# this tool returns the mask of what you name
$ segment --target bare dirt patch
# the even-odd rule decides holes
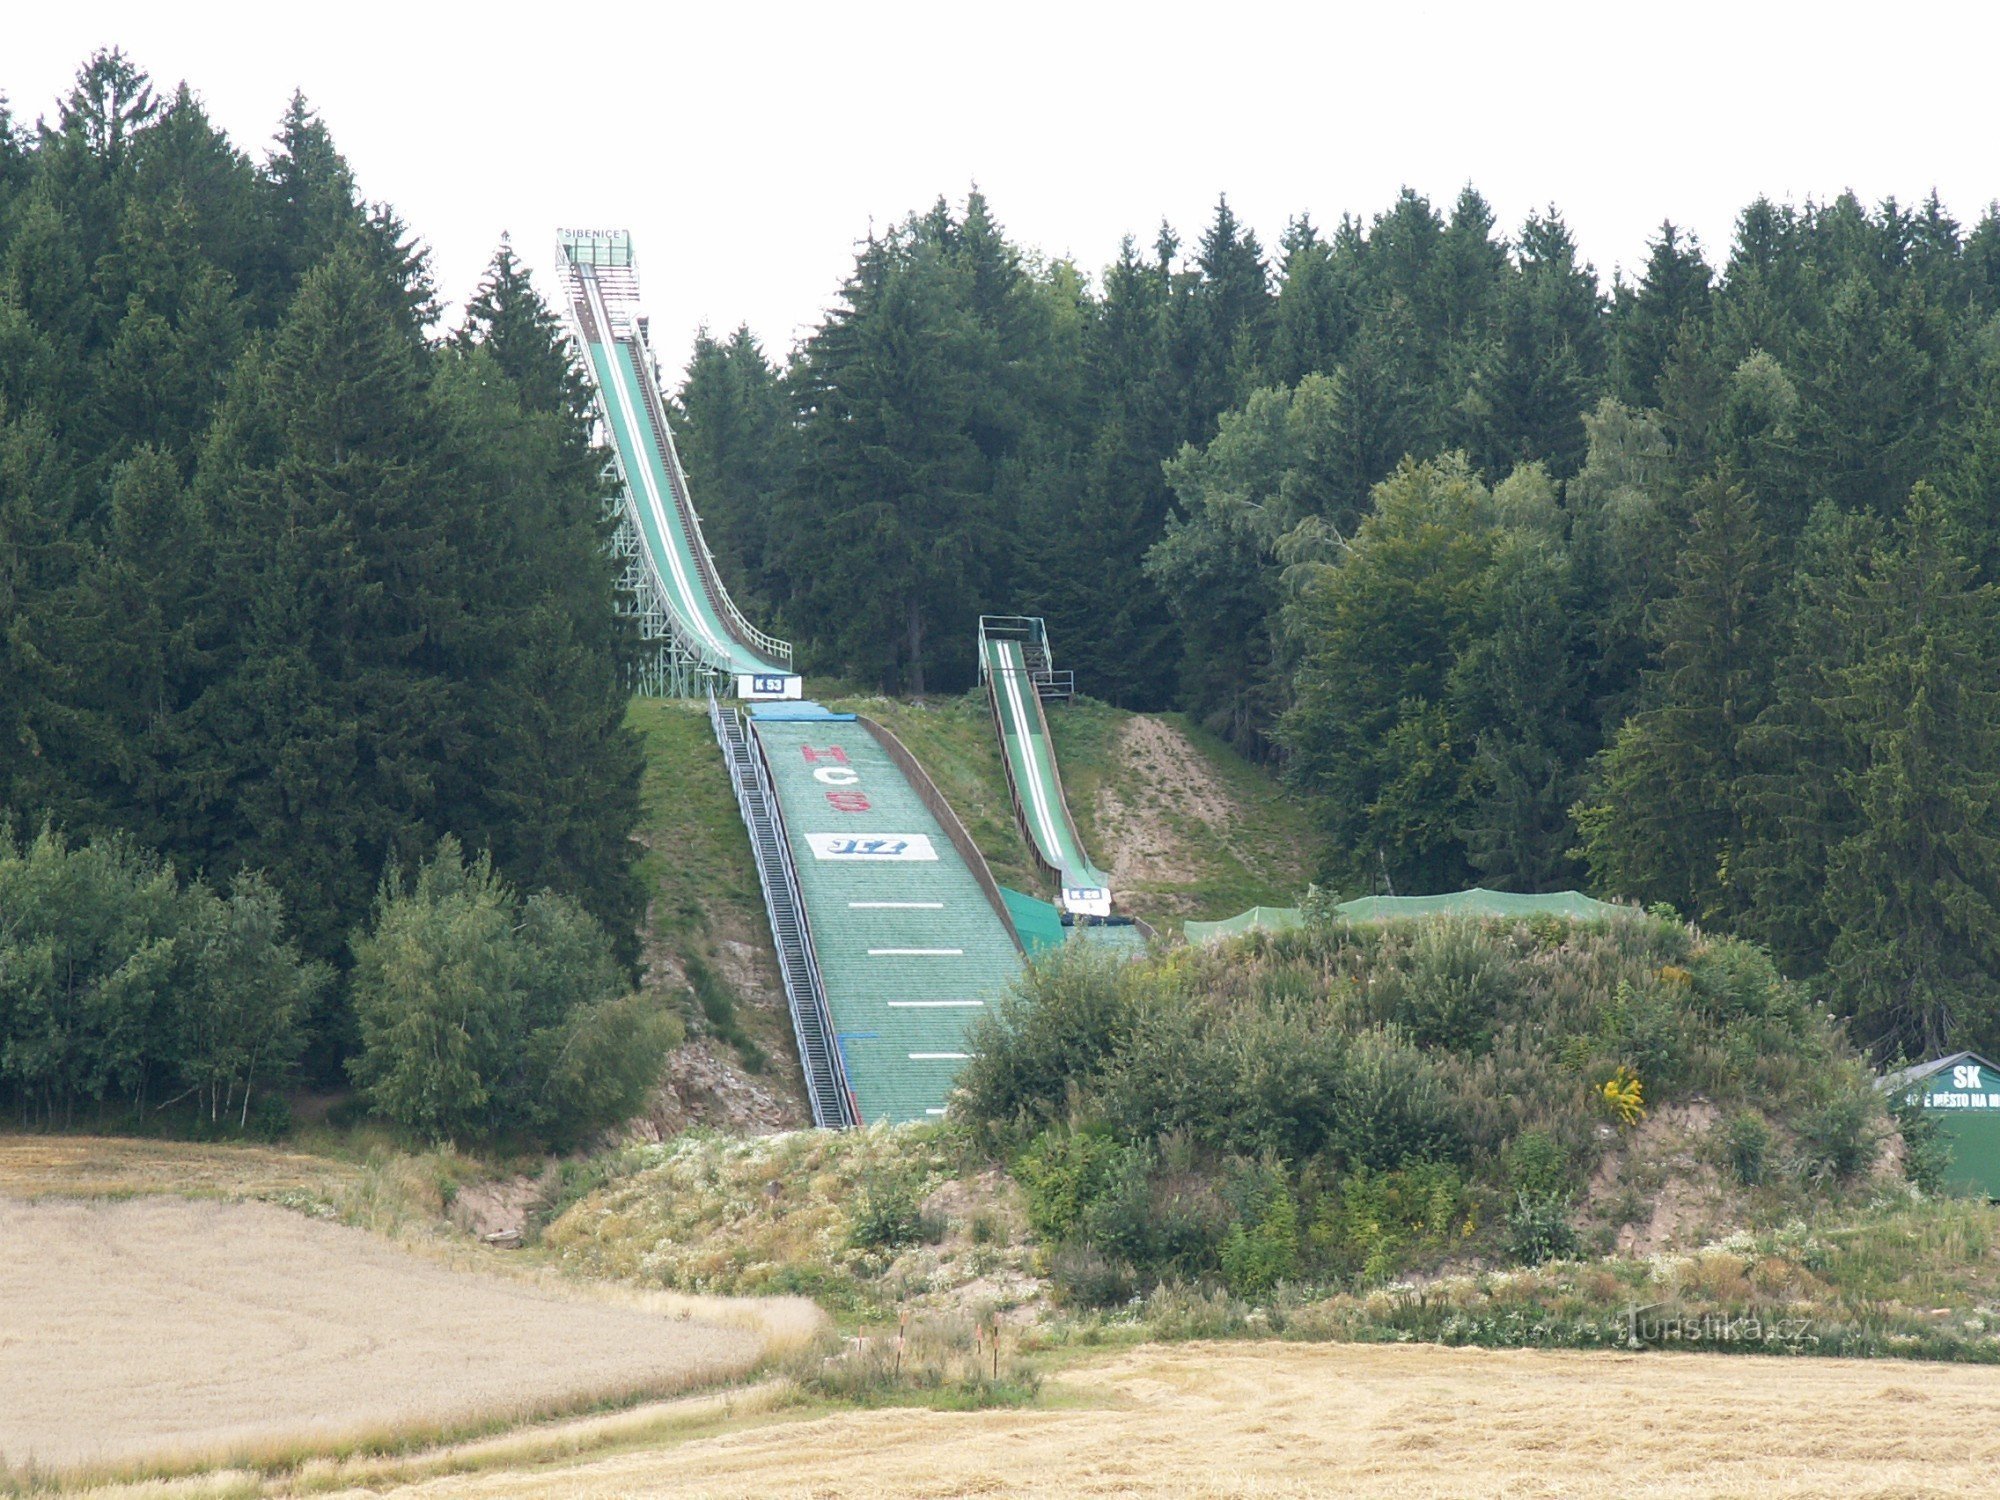
[[[667,1060],[664,1077],[642,1113],[628,1128],[632,1138],[659,1143],[696,1126],[711,1126],[732,1135],[758,1135],[811,1126],[810,1114],[797,1094],[772,1077],[750,1074],[713,1040],[702,1037],[676,1050]],[[790,1053],[773,1059],[773,1067],[796,1069]]]
[[[1119,731],[1116,752],[1124,776],[1108,779],[1098,790],[1095,814],[1100,858],[1109,860],[1115,886],[1189,884],[1199,879],[1203,862],[1187,846],[1187,828],[1167,815],[1169,807],[1213,836],[1221,836],[1241,810],[1237,799],[1208,768],[1207,763],[1185,736],[1155,717],[1134,714]]]
[[[706,1324],[551,1286],[446,1268],[368,1234],[262,1205],[155,1198],[110,1202],[50,1200],[0,1203],[0,1459],[14,1466],[94,1466],[168,1455],[213,1457],[334,1441],[355,1433],[439,1429],[521,1417],[599,1399],[663,1392],[742,1373],[757,1359],[763,1340],[747,1329]]]
[[[1021,1496],[1215,1496],[1482,1497],[1616,1493],[1624,1497],[1958,1496],[1988,1493],[2000,1439],[1989,1419],[2000,1373],[1975,1367],[1747,1356],[1584,1354],[1410,1346],[1195,1345],[1148,1346],[1057,1378],[1059,1409],[966,1413],[880,1409],[773,1423],[565,1467],[458,1475],[394,1493],[445,1496],[643,1496],[906,1497],[977,1494]],[[1884,1381],[1920,1389],[1921,1400],[1882,1399]]]
[[[1731,1227],[1731,1204],[1714,1166],[1699,1155],[1703,1138],[1716,1122],[1717,1110],[1708,1101],[1698,1100],[1654,1110],[1596,1166],[1585,1195],[1586,1211],[1616,1218],[1625,1197],[1643,1207],[1643,1217],[1617,1226],[1615,1244],[1619,1253],[1644,1255],[1707,1243]]]
[[[541,1190],[536,1178],[525,1174],[467,1185],[457,1189],[448,1210],[448,1218],[454,1225],[484,1242],[510,1248],[522,1242],[528,1217],[539,1201]]]

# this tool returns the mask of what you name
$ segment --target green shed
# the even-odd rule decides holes
[[[1952,1189],[2000,1200],[2000,1067],[1977,1053],[1962,1051],[1890,1074],[1880,1082],[1887,1093],[1920,1097],[1926,1111],[1938,1122],[1939,1134],[1950,1155],[1944,1182]]]

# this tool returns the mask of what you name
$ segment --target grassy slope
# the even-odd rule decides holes
[[[647,754],[639,835],[647,850],[639,870],[651,894],[646,956],[654,983],[680,981],[691,1027],[728,1043],[749,1068],[786,1081],[798,1072],[795,1049],[778,985],[776,963],[755,866],[727,774],[704,709],[670,700],[634,699],[627,722],[641,734]]]
[[[954,698],[933,698],[917,704],[880,697],[846,697],[828,705],[868,715],[884,725],[908,747],[935,782],[987,860],[999,883],[1027,892],[1049,896],[1053,887],[1038,872],[1015,823],[994,725],[982,692]]]
[[[1082,696],[1066,707],[1051,708],[1049,718],[1067,798],[1087,848],[1101,864],[1110,860],[1102,822],[1107,792],[1139,807],[1164,839],[1172,876],[1141,880],[1119,893],[1126,909],[1153,922],[1232,915],[1254,904],[1291,904],[1309,875],[1317,844],[1302,830],[1298,805],[1272,776],[1178,714],[1157,718],[1193,750],[1193,775],[1221,793],[1227,812],[1220,829],[1177,804],[1176,787],[1162,784],[1155,767],[1135,762],[1126,735],[1134,714]],[[844,698],[832,705],[878,719],[909,746],[951,803],[1002,884],[1047,896],[1053,888],[1034,866],[1013,817],[992,719],[982,692],[912,704],[879,697]]]
[[[654,936],[667,943],[681,943],[723,920],[745,923],[763,916],[757,876],[725,768],[704,710],[672,700],[634,699],[627,721],[644,739],[647,763],[642,792],[642,835],[648,849],[641,873],[655,895]]]
[[[1301,805],[1269,771],[1241,756],[1219,738],[1178,713],[1155,716],[1194,752],[1193,774],[1219,787],[1228,804],[1224,827],[1218,828],[1198,818],[1173,787],[1159,785],[1153,770],[1120,751],[1119,734],[1134,716],[1086,698],[1050,716],[1066,792],[1087,848],[1107,848],[1099,825],[1107,791],[1144,802],[1168,835],[1179,872],[1171,879],[1137,881],[1120,896],[1157,926],[1165,918],[1218,919],[1257,905],[1295,905],[1316,863],[1318,842],[1304,822]]]

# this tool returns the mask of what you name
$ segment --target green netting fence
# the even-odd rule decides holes
[[[1485,919],[1551,915],[1584,920],[1631,914],[1634,908],[1603,902],[1574,891],[1526,894],[1478,889],[1416,897],[1365,897],[1340,904],[1335,910],[1342,919],[1354,922],[1376,922],[1439,915],[1454,915]],[[1253,930],[1280,931],[1301,925],[1303,919],[1299,908],[1256,906],[1236,916],[1212,922],[1186,921],[1183,930],[1189,943],[1206,943]]]
[[[1050,903],[1003,886],[1000,892],[1025,950],[1031,956],[1041,951],[1062,946],[1067,935],[1059,909]]]

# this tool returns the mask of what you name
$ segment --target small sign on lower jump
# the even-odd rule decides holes
[[[790,674],[738,674],[736,678],[736,696],[745,700],[798,700],[802,698],[802,677]]]
[[[852,835],[828,833],[806,834],[808,844],[815,858],[823,860],[854,861],[934,861],[939,857],[929,837],[922,834],[886,834]]]

